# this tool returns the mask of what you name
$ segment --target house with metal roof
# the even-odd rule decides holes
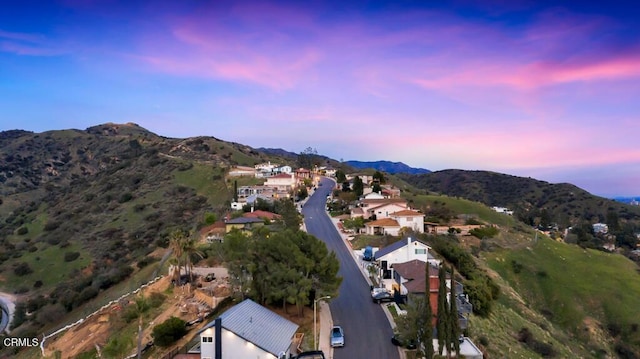
[[[216,350],[216,338],[220,338],[220,350],[223,358],[246,359],[265,359],[288,358],[290,354],[294,352],[292,348],[293,338],[299,326],[274,312],[248,299],[234,306],[219,316],[220,324],[216,326],[216,320],[210,323],[200,331],[200,359],[214,359]],[[216,333],[216,327],[220,327],[220,333]]]

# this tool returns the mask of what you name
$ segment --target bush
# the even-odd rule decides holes
[[[79,252],[66,252],[64,255],[64,261],[67,262],[71,262],[79,258],[80,254]]]
[[[158,292],[154,292],[150,294],[148,298],[149,304],[152,308],[156,308],[161,306],[165,300],[166,296]]]
[[[22,276],[27,275],[33,272],[28,263],[24,262],[20,262],[14,269],[14,274],[16,274],[18,276]]]
[[[22,227],[18,228],[18,229],[16,233],[19,235],[24,235],[28,233],[28,228],[26,227]]]
[[[133,200],[133,195],[131,193],[127,192],[121,195],[118,201],[120,203],[124,203],[130,201],[132,198]]]
[[[186,322],[176,317],[171,317],[162,323],[154,327],[152,332],[152,336],[154,340],[154,344],[163,347],[168,347],[176,341],[185,335],[187,331],[186,326]]]
[[[60,222],[54,221],[49,221],[51,222],[47,222],[44,226],[44,231],[52,231],[56,229],[60,226]]]
[[[469,231],[469,235],[470,234],[480,239],[489,238],[491,238],[495,236],[499,233],[499,230],[494,226],[483,226],[485,227],[476,228]]]

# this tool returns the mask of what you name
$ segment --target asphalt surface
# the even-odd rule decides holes
[[[340,264],[339,275],[344,278],[339,290],[339,296],[330,300],[329,304],[334,324],[342,326],[345,337],[345,346],[341,348],[335,348],[333,359],[355,359],[359,358],[380,359],[399,359],[398,349],[391,344],[392,328],[380,305],[373,303],[370,297],[369,286],[356,264],[352,256],[351,251],[343,241],[325,210],[327,194],[331,192],[334,182],[328,179],[323,178],[315,193],[308,199],[302,210],[307,232],[315,236],[325,242],[329,250],[335,252]]]

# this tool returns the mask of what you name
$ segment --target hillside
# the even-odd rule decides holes
[[[401,162],[381,161],[360,161],[350,160],[343,163],[357,169],[366,169],[371,168],[382,172],[386,172],[392,174],[404,173],[409,174],[421,174],[430,173],[431,171],[421,168],[417,168],[411,167]]]
[[[625,204],[593,195],[573,185],[565,183],[559,184],[552,184],[542,181],[492,172],[483,171],[446,170],[418,175],[398,174],[399,178],[416,187],[428,191],[454,197],[459,197],[483,203],[488,206],[508,207],[514,211],[516,217],[528,224],[558,225],[563,228],[577,224],[582,221],[606,222],[608,212],[615,212],[621,221],[629,221],[640,223],[640,207]]]
[[[205,212],[214,213],[219,217],[227,211],[233,185],[224,179],[226,171],[231,165],[251,165],[276,158],[262,154],[247,146],[227,142],[211,137],[174,139],[158,136],[134,124],[105,124],[82,130],[69,130],[34,133],[23,131],[0,132],[0,265],[0,290],[18,294],[23,298],[48,298],[32,302],[31,310],[42,308],[35,317],[24,317],[24,307],[20,308],[14,325],[27,321],[16,333],[34,334],[44,328],[56,327],[58,321],[83,302],[98,297],[100,293],[133,274],[153,260],[146,256],[162,245],[166,247],[167,232],[176,228],[191,229],[203,223]]]

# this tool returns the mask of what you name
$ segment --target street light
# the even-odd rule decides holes
[[[314,339],[315,349],[318,350],[318,348],[317,327],[316,323],[317,321],[317,312],[316,305],[318,301],[325,299],[329,299],[332,297],[328,296],[325,296],[314,300]]]

